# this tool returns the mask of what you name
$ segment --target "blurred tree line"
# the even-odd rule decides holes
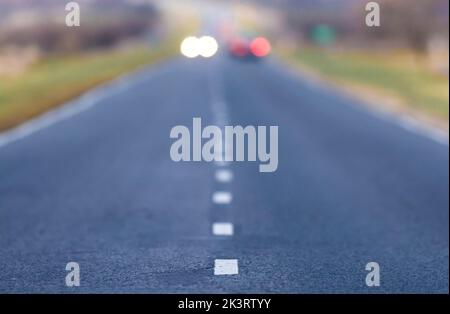
[[[335,0],[325,1],[319,0],[315,1],[303,0],[292,1],[288,0],[279,0],[277,6],[283,10],[286,29],[300,42],[314,43],[313,32],[318,25],[326,25],[331,28],[336,35],[336,43],[356,47],[363,47],[369,45],[376,48],[378,45],[384,48],[389,47],[406,47],[422,54],[427,52],[431,40],[437,36],[448,43],[449,27],[449,0],[377,0],[380,6],[381,27],[366,27],[365,22],[366,13],[365,6],[369,1],[357,0]]]
[[[98,1],[80,2],[81,12],[81,25],[77,27],[66,27],[65,22],[65,16],[68,12],[64,10],[65,1],[57,3],[42,1],[39,5],[35,4],[32,8],[28,7],[23,7],[10,10],[10,13],[17,13],[19,9],[30,10],[41,18],[34,18],[32,23],[24,20],[23,24],[15,22],[13,26],[7,25],[0,31],[0,46],[31,47],[36,47],[43,53],[47,54],[73,52],[94,48],[110,47],[125,39],[142,36],[152,31],[156,26],[159,20],[159,13],[156,7],[150,3],[140,4],[133,4],[123,1]]]

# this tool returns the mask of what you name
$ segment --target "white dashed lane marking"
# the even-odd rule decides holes
[[[234,233],[234,227],[232,223],[224,222],[219,222],[217,223],[213,223],[212,227],[212,231],[214,235],[221,236],[232,236]]]
[[[219,167],[227,167],[229,164],[229,162],[224,160],[219,159],[215,159],[217,160],[214,160],[216,166]]]
[[[232,199],[232,195],[230,192],[222,191],[217,191],[219,192],[214,192],[212,196],[212,201],[217,204],[227,204],[231,203]]]
[[[215,171],[215,178],[218,182],[223,183],[227,183],[233,180],[233,174],[230,170],[226,169],[220,169]]]
[[[237,275],[238,273],[238,260],[236,259],[215,259],[214,264],[214,275]]]

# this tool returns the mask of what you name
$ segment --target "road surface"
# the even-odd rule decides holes
[[[22,129],[20,133],[3,135],[0,152],[0,292],[56,292],[227,293],[252,292],[317,293],[353,292],[372,293],[399,292],[448,292],[449,179],[448,146],[371,113],[363,106],[328,88],[294,74],[273,58],[262,62],[241,62],[224,55],[209,59],[175,59],[138,72],[75,101],[58,114]],[[233,174],[232,182],[218,183],[213,175],[221,165],[209,162],[173,162],[170,158],[170,129],[176,125],[191,126],[193,117],[201,117],[204,124],[225,123],[232,125],[279,125],[279,164],[276,173],[260,173],[256,162],[234,162],[226,166]],[[65,287],[66,264],[72,260],[80,265],[81,283],[80,287]],[[238,275],[214,275],[215,259],[236,259]],[[376,261],[380,266],[380,287],[367,287],[365,265]],[[211,232],[214,222],[227,222],[234,225],[233,236],[217,236]],[[215,204],[211,197],[215,191],[228,191],[232,197],[230,204]]]

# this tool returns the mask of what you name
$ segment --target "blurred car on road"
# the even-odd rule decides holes
[[[267,57],[270,54],[271,48],[270,42],[264,37],[260,36],[240,35],[241,36],[236,36],[229,40],[228,45],[228,50],[231,56],[237,58],[245,60],[256,60]]]

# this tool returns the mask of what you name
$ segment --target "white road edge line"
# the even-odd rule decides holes
[[[238,260],[236,259],[215,259],[214,262],[214,275],[236,275],[239,273],[238,264]]]
[[[224,222],[216,222],[218,223],[213,223],[212,227],[212,231],[214,235],[221,236],[232,236],[234,233],[234,226],[232,223]]]
[[[133,71],[120,75],[113,79],[86,91],[78,97],[68,101],[53,109],[23,123],[11,129],[4,132],[0,132],[0,148],[21,139],[31,135],[37,132],[76,115],[91,108],[105,98],[110,97],[123,92],[129,88],[132,84],[134,79],[146,71],[149,65],[145,65]]]
[[[429,138],[443,145],[449,146],[449,141],[448,135],[446,132],[426,126],[422,124],[417,120],[412,117],[408,116],[397,117],[397,122],[400,126],[409,131]]]
[[[58,122],[69,118],[92,107],[98,101],[94,96],[86,95],[76,100],[76,102],[71,102],[61,107],[43,114],[10,130],[0,134],[0,147],[4,146],[10,143],[26,137],[50,126]]]
[[[302,81],[309,89],[317,91],[331,91],[340,97],[344,97],[348,105],[384,121],[398,126],[411,133],[428,138],[436,143],[446,146],[449,146],[449,142],[448,131],[439,129],[425,124],[407,114],[398,114],[391,112],[386,108],[376,107],[350,93],[339,88],[322,79],[310,77],[299,71],[288,66],[286,62],[275,62],[274,65],[282,66],[292,77]],[[355,102],[361,102],[366,104],[363,107]]]
[[[232,195],[230,192],[222,191],[216,191],[218,192],[214,192],[212,196],[212,201],[217,204],[227,204],[231,203],[232,199]]]

